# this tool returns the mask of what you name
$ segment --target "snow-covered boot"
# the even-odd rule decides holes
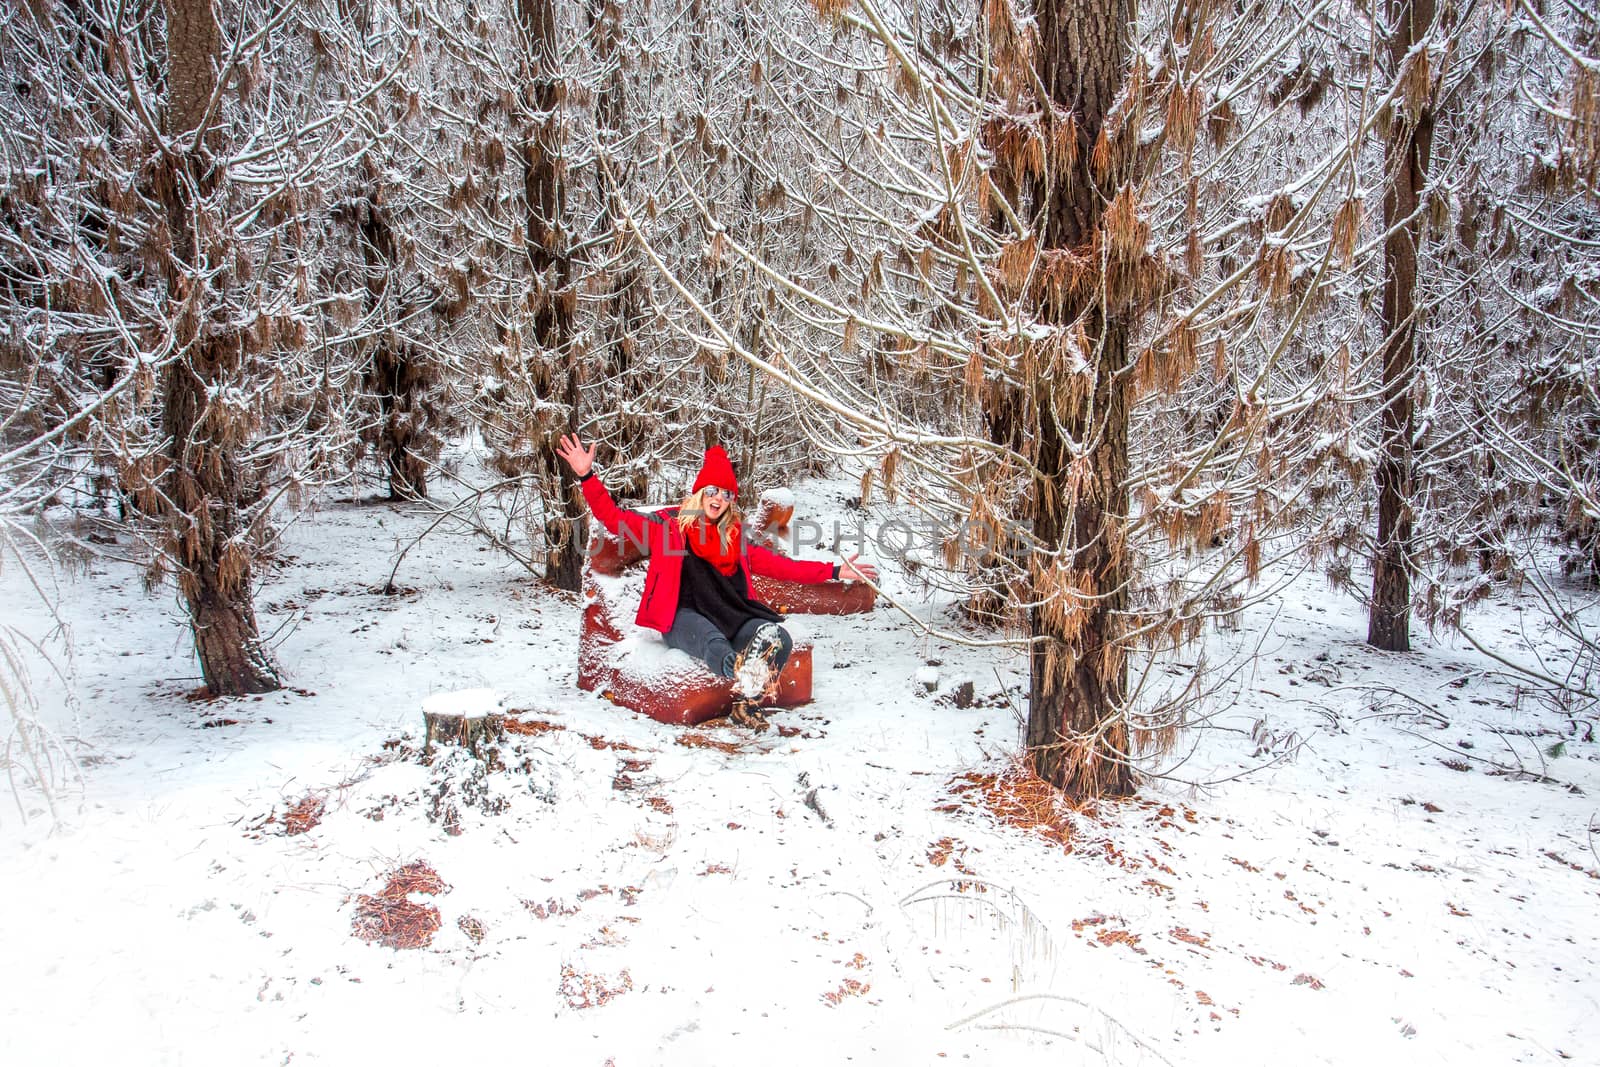
[[[776,678],[773,669],[773,660],[782,646],[781,632],[776,624],[767,623],[757,629],[750,642],[736,660],[734,675],[736,690],[746,700],[756,702],[769,693],[769,689],[775,689]]]

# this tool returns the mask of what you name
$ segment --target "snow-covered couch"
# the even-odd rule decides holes
[[[578,686],[664,723],[693,725],[730,712],[734,695],[730,681],[717,676],[688,654],[666,647],[659,633],[632,622],[642,595],[645,568],[639,564],[643,557],[636,546],[596,530],[597,542],[588,554],[579,650]],[[755,595],[784,613],[847,614],[872,610],[876,593],[865,584],[836,582],[805,584],[754,576]],[[780,676],[776,697],[765,702],[772,707],[794,707],[812,699],[812,648],[798,640]],[[780,545],[783,538],[768,536],[769,547]]]

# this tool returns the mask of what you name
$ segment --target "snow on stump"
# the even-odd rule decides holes
[[[423,702],[425,729],[424,758],[430,757],[435,744],[464,748],[476,758],[488,760],[490,747],[503,740],[505,735],[505,719],[502,696],[492,689],[471,689],[432,695]]]
[[[519,744],[528,731],[510,732],[501,694],[488,688],[435,694],[422,703],[427,737],[420,760],[428,769],[428,782],[420,791],[428,821],[439,824],[447,835],[456,836],[467,830],[469,811],[495,817],[510,810],[518,795],[538,795],[547,777],[533,755]]]

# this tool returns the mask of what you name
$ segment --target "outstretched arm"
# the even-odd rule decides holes
[[[648,552],[649,539],[646,532],[650,519],[637,512],[617,507],[602,482],[593,472],[593,462],[597,446],[592,445],[585,449],[577,435],[563,435],[556,452],[569,466],[578,478],[586,503],[595,517],[608,532],[615,536],[623,529],[632,542]]]
[[[845,564],[837,565],[814,561],[793,560],[758,545],[750,544],[747,549],[751,573],[762,576],[805,583],[818,583],[841,578],[848,581],[863,579],[876,580],[877,569],[871,564],[855,564],[860,555],[851,557]]]

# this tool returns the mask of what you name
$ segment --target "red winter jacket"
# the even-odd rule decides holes
[[[663,632],[670,630],[678,607],[683,556],[689,551],[676,521],[676,508],[646,514],[618,507],[597,475],[582,479],[581,487],[590,511],[607,531],[642,549],[648,556],[645,590],[635,623]],[[792,560],[740,537],[742,571],[751,600],[757,600],[749,581],[752,574],[804,583],[820,583],[834,578],[834,566],[824,562]]]

